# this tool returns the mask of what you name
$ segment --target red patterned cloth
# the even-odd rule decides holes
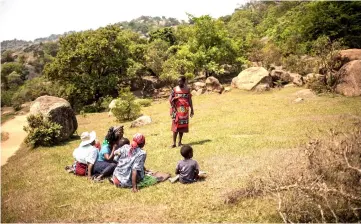
[[[135,149],[140,145],[144,143],[145,145],[145,136],[143,134],[139,133],[138,133],[133,136],[133,139],[131,143],[131,150],[129,151],[129,155],[130,157],[134,150]]]
[[[82,163],[76,162],[75,171],[75,175],[81,176],[85,176],[87,173],[87,165]]]
[[[188,132],[189,128],[189,117],[190,103],[192,95],[191,94],[188,89],[183,89],[176,87],[173,90],[169,100],[172,107],[171,110],[172,122],[172,126],[171,130],[174,132]]]

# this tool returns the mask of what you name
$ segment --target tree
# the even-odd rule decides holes
[[[15,62],[8,62],[3,64],[2,63],[1,74],[1,81],[4,85],[3,87],[6,91],[9,87],[8,82],[8,75],[9,75],[13,72],[20,75],[21,80],[25,80],[28,72],[27,71],[24,67],[24,66],[19,63]]]
[[[190,51],[194,54],[195,63],[197,70],[205,72],[206,76],[213,75],[220,75],[224,72],[221,65],[228,64],[233,65],[237,64],[237,56],[238,50],[235,42],[231,39],[229,34],[223,22],[219,20],[215,20],[208,16],[202,16],[198,18],[191,18],[194,22],[194,36],[189,39],[188,43],[190,47]]]
[[[13,62],[14,60],[14,59],[12,55],[14,52],[11,50],[7,50],[3,52],[1,56],[1,64],[2,64],[6,62]]]
[[[117,85],[126,80],[137,73],[137,70],[143,68],[135,59],[142,54],[142,47],[136,46],[141,43],[139,36],[129,31],[123,30],[117,26],[106,26],[108,27],[71,34],[59,40],[60,48],[53,62],[45,66],[44,73],[50,80],[58,82],[61,86],[61,93],[72,105],[78,109],[83,105],[98,101],[100,97],[108,95],[113,95],[117,93]]]
[[[174,36],[173,29],[169,27],[164,27],[166,28],[161,28],[157,30],[150,33],[150,37],[149,41],[152,42],[157,39],[160,39],[169,43],[170,45],[174,45],[176,41],[175,34]]]
[[[146,64],[147,68],[151,70],[152,73],[158,76],[162,73],[162,67],[164,63],[167,59],[168,55],[167,51],[169,47],[169,43],[161,39],[156,39],[151,42],[148,45],[145,55]]]

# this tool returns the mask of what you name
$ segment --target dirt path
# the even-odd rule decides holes
[[[26,136],[26,132],[23,130],[23,126],[26,125],[27,121],[26,119],[27,115],[19,115],[21,116],[16,116],[15,118],[8,121],[1,125],[1,132],[8,132],[9,134],[9,139],[3,142],[1,142],[1,166],[2,166],[7,163],[8,158],[15,154],[15,153],[19,148]]]

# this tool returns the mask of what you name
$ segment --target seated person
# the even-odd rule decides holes
[[[199,172],[200,169],[198,164],[197,161],[196,161],[192,159],[193,155],[193,150],[191,146],[187,145],[183,145],[181,148],[180,152],[181,154],[184,158],[184,160],[179,161],[176,168],[175,174],[179,174],[179,181],[182,183],[192,183],[196,181],[197,181]]]
[[[87,175],[89,179],[91,179],[91,175],[92,173],[93,167],[97,159],[98,153],[98,149],[94,146],[95,144],[96,134],[93,130],[92,132],[84,132],[81,134],[81,138],[82,142],[80,143],[79,147],[74,150],[73,155],[76,161],[75,168],[75,174],[80,176],[84,176]]]
[[[133,192],[138,192],[137,184],[144,178],[145,174],[145,170],[144,165],[146,158],[146,152],[142,149],[145,144],[145,139],[144,135],[138,133],[134,135],[131,145],[125,145],[116,151],[116,154],[119,154],[118,163],[116,169],[114,170],[113,177],[110,181],[118,187],[131,187]]]
[[[116,162],[117,163],[119,159],[120,151],[119,149],[125,145],[129,145],[130,147],[130,142],[128,138],[124,138],[120,139],[119,143],[119,147],[114,153],[114,162]]]
[[[116,127],[110,127],[104,141],[98,154],[98,158],[97,161],[94,166],[94,173],[96,176],[95,181],[101,181],[103,177],[111,176],[117,164],[113,162],[115,149],[116,150],[119,146],[119,142],[123,137],[124,132],[123,127],[124,126],[118,126]]]

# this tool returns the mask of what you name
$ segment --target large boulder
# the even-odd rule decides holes
[[[224,88],[220,83],[218,79],[212,76],[211,76],[206,79],[206,87],[207,91],[221,93],[224,91]]]
[[[231,82],[231,87],[233,88],[237,88],[237,84],[238,76],[237,76],[233,78]]]
[[[78,126],[77,120],[74,112],[69,102],[64,99],[52,96],[46,96],[42,96],[37,98],[32,104],[30,108],[30,114],[35,115],[39,113],[46,117],[51,121],[60,124],[62,127],[59,140],[62,141],[69,139],[73,134],[77,130]]]
[[[336,55],[336,60],[340,61],[340,66],[342,66],[347,63],[354,60],[361,60],[361,49],[349,49],[345,50],[341,50],[337,56]]]
[[[138,127],[146,125],[151,123],[152,121],[151,117],[149,116],[142,116],[140,117],[134,121],[132,122],[131,127],[131,128],[136,127]]]
[[[246,69],[241,72],[234,81],[237,88],[247,90],[254,90],[258,84],[268,84],[271,88],[272,86],[272,78],[269,74],[269,73],[265,68],[261,67],[253,67]]]
[[[346,64],[338,71],[337,76],[339,78],[338,83],[336,87],[336,92],[342,94],[346,96],[361,96],[361,60],[354,60]]]

